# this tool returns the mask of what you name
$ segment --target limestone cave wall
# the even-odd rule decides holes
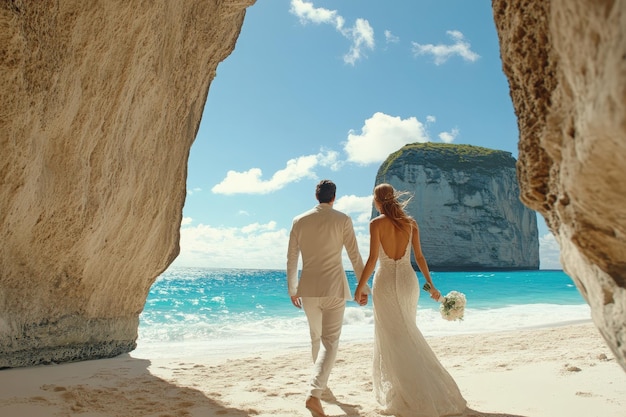
[[[626,189],[624,156],[626,152],[626,0],[526,0],[522,1],[492,0],[493,12],[499,38],[504,71],[508,79],[520,133],[517,170],[523,202],[542,214],[561,247],[561,263],[591,307],[593,319],[622,366],[626,370]]]
[[[179,229],[186,192],[186,169],[189,151],[198,129],[211,80],[215,77],[217,65],[233,51],[246,10],[255,0],[183,0],[31,1],[1,0],[0,9],[0,225],[0,368],[113,356],[134,349],[139,318],[151,284],[178,254]]]

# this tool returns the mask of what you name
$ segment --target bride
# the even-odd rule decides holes
[[[416,221],[405,213],[406,202],[402,203],[397,199],[402,196],[389,184],[379,184],[374,190],[374,205],[381,214],[370,222],[370,247],[369,256],[355,292],[355,300],[361,305],[365,299],[366,284],[375,267],[377,260],[381,260],[373,281],[373,306],[375,325],[375,339],[373,369],[373,385],[375,394],[385,413],[401,417],[433,417],[463,415],[466,403],[455,382],[436,357],[416,325],[416,313],[420,286],[410,260],[412,246],[417,264],[429,285],[431,298],[438,300],[441,295],[433,283],[420,245],[419,230]]]

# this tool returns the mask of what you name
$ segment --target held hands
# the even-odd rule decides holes
[[[356,302],[361,306],[363,306],[367,304],[368,300],[368,295],[364,287],[365,286],[358,285],[355,291],[354,300]]]

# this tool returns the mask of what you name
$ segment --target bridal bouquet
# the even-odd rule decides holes
[[[445,297],[441,297],[438,301],[441,302],[440,311],[442,318],[449,321],[459,320],[463,320],[464,313],[466,302],[466,298],[463,293],[456,291],[450,291]],[[424,291],[430,291],[431,287],[428,283],[425,283],[423,287]]]

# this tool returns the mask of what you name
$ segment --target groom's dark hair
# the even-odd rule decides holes
[[[316,190],[316,196],[317,200],[321,203],[329,203],[334,200],[336,193],[336,185],[332,181],[328,180],[323,180],[318,183]]]

